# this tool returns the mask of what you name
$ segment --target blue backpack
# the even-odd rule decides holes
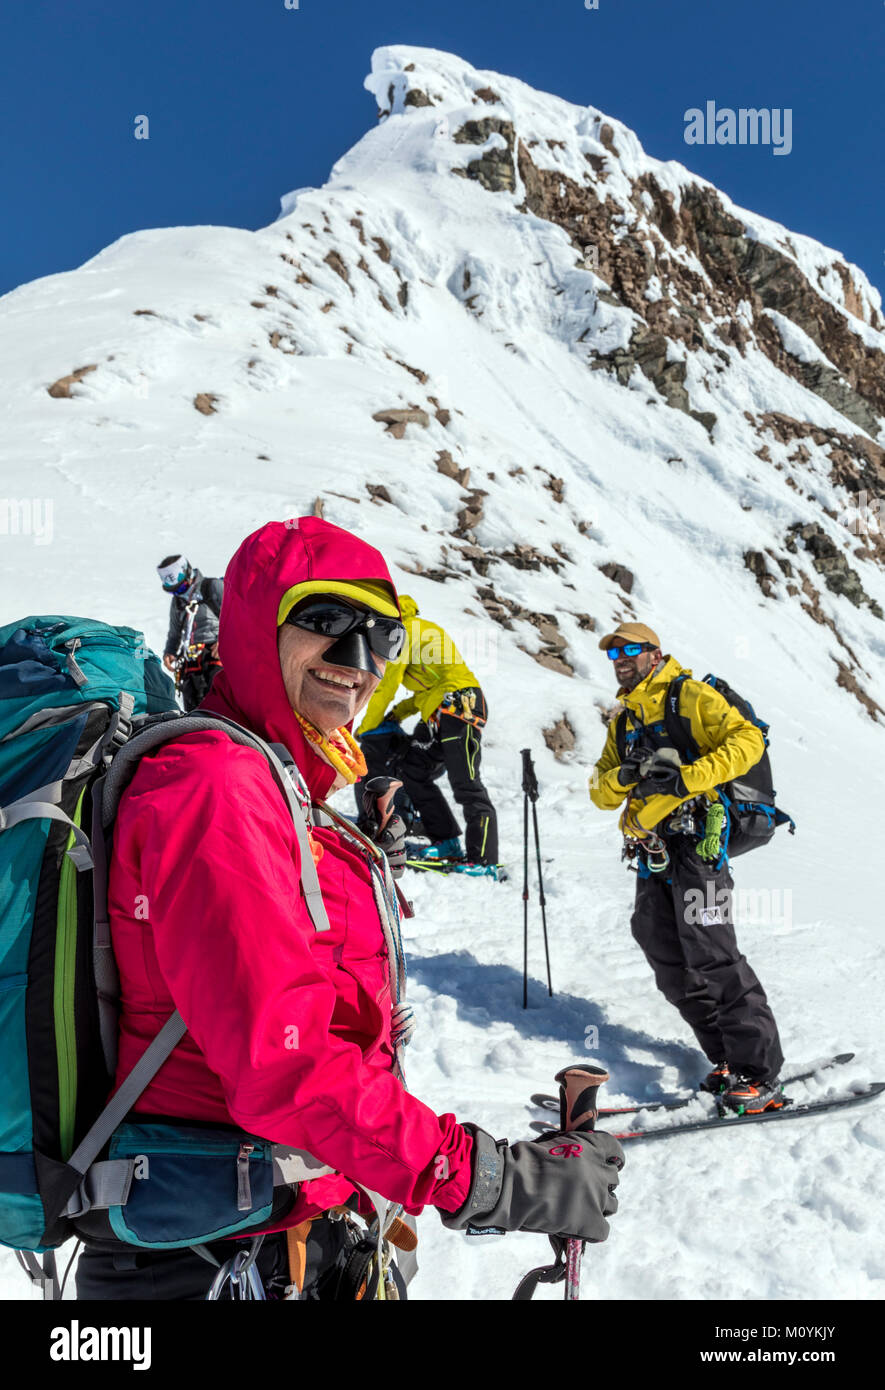
[[[20,1252],[50,1252],[73,1234],[157,1248],[173,1248],[260,1228],[293,1205],[292,1165],[283,1175],[268,1142],[239,1132],[145,1125],[126,1121],[131,1108],[186,1030],[176,1011],[107,1104],[116,1066],[118,979],[111,946],[106,897],[107,861],[116,810],[142,755],[186,733],[213,727],[263,754],[288,804],[302,848],[302,891],[317,931],[328,927],[307,833],[304,793],[287,751],[216,715],[183,715],[176,705],[174,686],[138,631],[86,619],[54,616],[29,618],[0,628],[0,1045],[4,1081],[0,1094],[0,1242]],[[49,1298],[58,1293],[52,1253],[42,1265],[32,1255],[18,1258]],[[147,1194],[177,1190],[178,1202],[160,1210]]]

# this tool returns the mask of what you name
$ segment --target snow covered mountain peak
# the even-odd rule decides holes
[[[885,543],[876,510],[885,487],[885,338],[877,292],[834,252],[743,210],[678,164],[651,160],[625,125],[434,50],[394,47],[376,51],[368,80],[382,118],[336,165],[326,186],[286,195],[279,221],[257,232],[197,226],[125,236],[77,271],[28,284],[2,300],[6,431],[22,498],[40,484],[57,499],[56,545],[74,559],[81,536],[59,520],[83,496],[117,573],[137,563],[142,574],[193,530],[211,533],[220,569],[249,524],[313,507],[380,544],[416,592],[460,632],[497,630],[501,686],[514,690],[528,674],[544,688],[551,744],[577,747],[587,702],[608,703],[593,632],[635,611],[665,613],[671,643],[690,642],[701,614],[726,666],[754,603],[800,624],[809,667],[819,668],[821,635],[827,642],[826,680],[857,697],[856,713],[879,721],[875,666],[882,653]],[[137,498],[138,533],[122,538],[115,506],[122,489]],[[149,605],[134,618],[154,631]],[[115,589],[118,616],[134,617]]]
[[[680,663],[724,676],[770,723],[779,799],[800,827],[738,863],[740,938],[772,999],[790,1060],[854,1049],[862,1072],[881,1051],[882,948],[874,831],[860,812],[885,798],[885,519],[885,336],[878,293],[837,253],[742,209],[680,165],[652,160],[622,123],[430,49],[379,48],[368,83],[383,118],[337,163],[325,186],[286,194],[279,220],[259,231],[203,226],[144,231],[122,238],[79,269],[26,284],[0,300],[0,491],[0,623],[32,613],[78,613],[134,626],[162,649],[169,611],[154,566],[181,550],[208,575],[219,574],[245,535],[270,519],[316,512],[381,548],[399,585],[453,635],[489,699],[482,772],[500,815],[502,856],[516,868],[509,881],[412,878],[417,915],[406,923],[411,992],[420,1020],[409,1058],[410,1087],[428,1103],[517,1138],[528,1122],[524,1101],[597,1034],[615,1098],[653,1098],[696,1084],[702,1059],[629,937],[631,880],[621,866],[617,820],[590,807],[586,778],[601,749],[616,682],[598,641],[621,618],[647,621]],[[880,1295],[883,1263],[868,1236],[880,1214],[881,1121],[873,1113],[836,1133],[837,1119],[782,1145],[764,1127],[696,1149],[688,1185],[681,1140],[630,1160],[616,1231],[593,1255],[594,1294],[608,1298],[818,1298]],[[469,1253],[431,1214],[422,1221],[422,1287],[430,1296],[505,1297],[543,1251],[528,1234]],[[521,1010],[521,747],[535,750],[554,988],[548,1000],[534,887],[530,910],[530,1009]],[[0,1259],[0,1291],[14,1297],[20,1274]],[[733,1241],[736,1198],[747,1218]]]

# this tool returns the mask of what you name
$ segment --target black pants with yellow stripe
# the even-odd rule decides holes
[[[776,1022],[761,983],[739,949],[733,924],[732,895],[733,882],[727,863],[718,869],[700,859],[689,836],[677,835],[666,838],[671,861],[668,871],[637,880],[632,932],[654,972],[657,986],[691,1028],[710,1062],[727,1061],[732,1072],[760,1081],[775,1080],[784,1061]]]
[[[460,836],[461,828],[437,781],[445,770],[455,799],[462,811],[465,822],[465,849],[468,860],[475,862],[497,863],[499,850],[496,813],[480,776],[481,750],[481,729],[477,725],[440,711],[434,727],[421,723],[414,730],[408,749],[397,765],[397,772],[421,817],[425,833],[436,842]]]

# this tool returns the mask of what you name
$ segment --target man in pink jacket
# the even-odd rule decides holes
[[[293,1272],[291,1236],[271,1235],[264,1242],[258,1267],[272,1297],[294,1280],[302,1284],[302,1297],[352,1297],[339,1278],[355,1236],[352,1218],[366,1188],[416,1214],[429,1203],[457,1230],[472,1223],[605,1239],[621,1156],[609,1135],[584,1136],[580,1161],[552,1157],[544,1140],[507,1147],[475,1127],[436,1113],[405,1089],[397,1062],[395,991],[367,846],[331,825],[311,828],[310,841],[330,930],[316,931],[304,895],[298,837],[290,812],[261,754],[231,741],[221,729],[187,734],[143,759],[119,808],[109,880],[110,921],[121,983],[118,1084],[174,1009],[179,1009],[188,1031],[136,1104],[138,1113],[231,1125],[310,1154],[335,1172],[301,1184],[283,1225],[298,1229],[303,1259]],[[366,770],[349,728],[396,652],[399,610],[395,590],[380,552],[317,517],[266,525],[243,542],[227,569],[219,637],[223,667],[199,712],[223,716],[289,750],[314,803]],[[201,1298],[213,1276],[211,1267],[192,1252],[123,1250],[84,1251],[76,1274],[79,1298]],[[228,1258],[233,1241],[212,1247],[219,1258]]]

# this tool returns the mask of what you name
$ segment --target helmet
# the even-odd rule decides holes
[[[186,557],[182,555],[167,556],[157,568],[164,590],[174,594],[181,594],[187,590],[193,574],[192,568]]]

